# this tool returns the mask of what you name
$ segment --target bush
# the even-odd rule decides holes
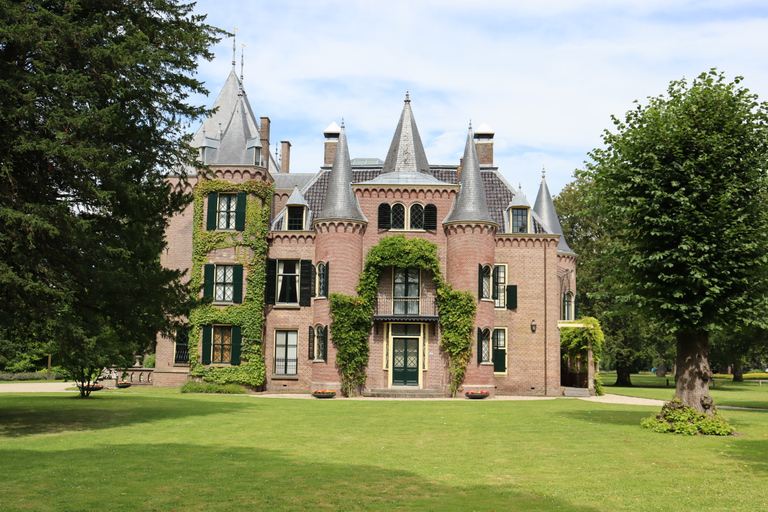
[[[599,374],[599,372],[595,372],[594,377],[594,388],[596,396],[604,396],[605,392],[604,385],[601,378]]]
[[[48,380],[48,375],[47,371],[39,371],[37,372],[28,372],[6,373],[0,373],[0,381],[35,381]],[[59,380],[64,379],[64,376],[56,372],[52,371],[51,374],[51,380]]]
[[[145,358],[143,365],[144,368],[155,368],[156,354],[151,354]]]
[[[735,429],[721,416],[717,413],[712,417],[697,412],[692,408],[684,405],[678,398],[664,404],[660,413],[642,420],[641,426],[662,433],[670,432],[683,435],[731,435]]]
[[[181,388],[180,393],[205,393],[228,394],[246,394],[247,392],[245,388],[236,384],[219,384],[207,382],[197,382],[187,381]]]

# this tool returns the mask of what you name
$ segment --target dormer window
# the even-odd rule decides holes
[[[288,206],[286,215],[287,223],[286,230],[303,230],[305,223],[305,207],[301,206]]]
[[[256,138],[247,140],[247,149],[249,158],[253,165],[257,165],[261,166],[261,144],[259,138]]]
[[[511,215],[512,233],[529,233],[529,215],[528,208],[511,208]]]

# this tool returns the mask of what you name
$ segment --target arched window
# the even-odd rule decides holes
[[[317,297],[328,297],[328,277],[329,263],[318,263],[316,268],[317,280]]]
[[[478,342],[477,353],[478,363],[487,363],[491,361],[491,333],[490,329],[482,329],[478,328]]]
[[[410,208],[410,229],[415,230],[420,230],[424,229],[424,209],[422,205],[415,202]]]
[[[573,309],[573,293],[569,291],[563,295],[562,314],[562,320],[574,320]]]
[[[479,264],[479,282],[478,297],[481,299],[487,299],[491,298],[491,279],[492,271],[490,265],[485,265]]]
[[[392,206],[391,213],[391,224],[390,229],[405,229],[405,208],[403,204],[397,203]]]

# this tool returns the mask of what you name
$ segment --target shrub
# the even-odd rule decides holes
[[[33,381],[48,380],[48,375],[47,371],[39,371],[37,372],[29,372],[7,373],[0,373],[0,381]],[[51,371],[51,380],[60,380],[65,377],[57,372]]]
[[[236,384],[219,384],[208,382],[195,382],[189,381],[182,386],[180,390],[181,393],[204,393],[227,394],[246,394],[247,392],[244,387]]]
[[[595,394],[598,396],[604,396],[605,392],[604,385],[601,378],[599,374],[599,372],[595,372],[594,379],[594,386]]]
[[[144,368],[155,368],[155,366],[156,354],[151,354],[145,358],[143,365]]]
[[[696,412],[694,409],[683,404],[680,399],[675,399],[664,404],[660,413],[642,420],[641,426],[662,433],[670,432],[683,435],[731,435],[735,429],[719,414],[710,417],[705,414]]]

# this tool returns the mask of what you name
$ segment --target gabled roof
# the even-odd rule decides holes
[[[404,106],[381,173],[400,172],[416,172],[429,173],[429,165],[410,105],[410,100],[407,92]]]
[[[350,220],[368,222],[360,208],[351,186],[353,178],[345,129],[342,122],[339,135],[339,140],[330,174],[327,191],[325,195],[323,207],[315,220]]]
[[[285,206],[308,206],[308,204],[304,197],[299,190],[298,187],[295,187],[291,195],[285,204]]]
[[[543,174],[542,179],[536,200],[533,209],[543,221],[550,232],[561,235],[558,247],[558,252],[576,254],[568,245],[563,235],[563,231],[553,203],[552,198]]]
[[[443,222],[443,224],[457,222],[476,222],[495,223],[490,214],[487,203],[485,189],[478,161],[471,124],[468,133],[459,181],[461,187],[450,212]]]

